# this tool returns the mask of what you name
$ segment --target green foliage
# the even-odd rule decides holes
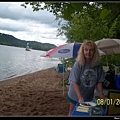
[[[110,13],[107,9],[103,9],[101,12],[100,17],[102,20],[105,19],[106,16]]]
[[[76,59],[74,58],[71,58],[67,59],[60,59],[63,64],[65,64],[66,68],[72,68],[74,63],[75,63]]]
[[[82,41],[85,39],[89,39],[96,40],[109,37],[109,36],[111,33],[111,26],[114,21],[120,14],[120,3],[106,3],[108,2],[103,3],[97,2],[93,2],[92,4],[89,2],[24,2],[26,3],[21,6],[27,7],[27,5],[31,5],[33,9],[33,11],[43,10],[45,9],[50,12],[51,12],[55,15],[57,20],[58,20],[61,18],[68,21],[66,24],[61,25],[61,31],[59,28],[58,33],[59,31],[58,35],[60,35],[64,34],[68,39],[67,43],[68,42],[78,41]],[[119,35],[117,31],[114,31],[114,35],[115,37],[115,34],[117,39]],[[44,5],[41,4],[45,3],[44,4]],[[109,32],[110,30],[110,34]]]
[[[112,38],[116,38],[117,36],[117,32],[116,31],[118,23],[118,18],[116,18],[112,24],[110,29],[109,32],[109,37]]]
[[[64,85],[62,80],[59,84],[60,86],[64,86],[62,85],[66,86],[68,83],[68,81],[64,81]]]
[[[120,62],[120,54],[112,54],[114,55],[109,55],[107,56],[108,64],[109,68],[114,70],[114,66],[118,64],[120,64],[119,60]],[[106,56],[102,56],[101,55],[100,60],[103,66],[107,66]]]
[[[59,35],[65,34],[64,35],[68,38],[67,42],[75,42],[73,41],[81,42],[85,39],[90,39],[95,41],[103,38],[108,38],[109,36],[109,26],[108,26],[109,24],[108,19],[104,19],[102,18],[107,18],[108,14],[107,9],[102,10],[101,8],[96,8],[95,5],[92,5],[87,8],[89,9],[84,9],[83,11],[76,14],[72,14],[72,20],[67,23],[60,26],[62,26],[61,28],[62,30],[59,29]]]
[[[115,38],[120,39],[120,3],[116,2],[92,2],[92,4],[89,2],[45,2],[43,8],[40,4],[43,2],[34,2],[33,4],[29,2],[25,5],[25,6],[29,4],[30,6],[31,4],[34,11],[42,10],[46,9],[47,11],[51,12],[56,16],[56,20],[62,20],[59,18],[61,18],[67,21],[63,25],[62,22],[59,22],[59,25],[62,27],[58,29],[58,34],[56,35],[65,35],[67,39],[66,43],[67,42],[83,42],[84,39],[90,39],[94,41],[99,40],[103,38]],[[108,61],[109,65],[115,64],[119,62],[118,60],[120,59],[119,56],[110,55],[107,57],[109,57]],[[105,66],[106,64],[106,59],[105,57],[101,57],[101,61],[102,61]]]

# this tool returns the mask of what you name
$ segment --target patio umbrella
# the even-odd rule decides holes
[[[83,43],[79,43],[73,42],[75,43],[68,43],[58,46],[53,49],[50,50],[46,52],[47,53],[42,56],[43,57],[51,57],[64,58],[62,59],[67,58],[76,58],[80,47],[82,44]],[[63,74],[63,95],[64,93],[64,72]],[[105,55],[105,53],[100,50],[99,51],[100,55]]]
[[[120,53],[120,39],[114,39],[106,38],[108,39],[103,38],[102,40],[95,41],[96,44],[99,49],[103,51],[106,55],[107,66],[108,66],[108,62],[107,55],[118,54]]]
[[[99,49],[106,53],[106,55],[117,54],[119,54],[120,52],[120,39],[114,39],[106,38],[108,39],[104,39],[96,41],[95,42],[96,44]]]
[[[47,53],[41,56],[44,57],[53,57],[56,58],[54,57],[60,58],[64,58],[62,59],[67,58],[76,58],[77,57],[77,53],[82,43],[77,43],[73,42],[75,43],[68,43],[58,46],[53,49],[50,50],[46,52]],[[63,73],[63,96],[64,94],[64,71]]]

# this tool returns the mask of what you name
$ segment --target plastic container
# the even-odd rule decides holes
[[[120,74],[119,74],[117,75],[116,76],[116,90],[120,90]]]
[[[115,74],[116,76],[119,72],[119,68],[117,64],[115,67]]]

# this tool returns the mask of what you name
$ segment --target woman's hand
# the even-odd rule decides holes
[[[84,101],[83,97],[80,97],[78,101],[79,103],[84,102]]]
[[[84,100],[82,96],[81,97],[80,89],[79,85],[76,83],[74,83],[74,87],[77,95],[78,97],[78,101],[79,103],[84,102]]]
[[[100,95],[100,98],[105,100],[106,98],[106,97],[102,92]]]

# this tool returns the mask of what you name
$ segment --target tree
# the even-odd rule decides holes
[[[22,4],[22,6],[27,7],[27,5],[31,5],[33,9],[33,11],[43,10],[45,9],[50,12],[51,12],[56,16],[56,20],[60,20],[60,18],[61,18],[69,22],[66,22],[67,25],[60,25],[62,26],[61,29],[57,30],[59,31],[58,35],[65,34],[66,36],[66,37],[71,36],[70,34],[77,31],[78,27],[74,27],[77,25],[75,21],[75,20],[79,21],[83,21],[81,22],[76,22],[79,23],[80,30],[82,26],[82,28],[81,33],[78,31],[80,34],[87,34],[81,37],[81,39],[87,39],[86,35],[88,36],[88,38],[95,39],[93,38],[99,39],[107,37],[109,37],[109,31],[113,22],[117,19],[120,14],[120,4],[118,3],[110,3],[104,2],[106,3],[94,2],[73,2],[25,2],[25,4]],[[73,32],[70,32],[67,34],[66,30],[70,30],[71,31],[73,30]],[[70,24],[72,24],[73,28],[72,28]],[[98,36],[98,37],[99,38],[94,37],[94,36]],[[102,32],[100,33],[99,32],[100,30]],[[100,35],[101,33],[101,38],[99,35]],[[70,41],[71,39],[67,40]],[[88,29],[89,31],[89,32],[87,31]],[[117,32],[116,35],[118,35]],[[75,35],[76,37],[78,36],[76,35]],[[69,27],[71,28],[68,28]]]
[[[90,39],[95,41],[104,38],[115,38],[119,39],[120,37],[120,3],[116,3],[106,2],[105,3],[101,2],[76,2],[78,3],[74,2],[25,2],[25,4],[22,4],[22,6],[27,7],[27,5],[31,5],[33,9],[33,11],[43,10],[45,9],[50,12],[51,12],[56,16],[56,20],[59,20],[59,25],[61,25],[61,27],[62,28],[58,29],[58,34],[56,35],[60,35],[64,34],[67,38],[68,39],[67,42],[75,42],[73,41],[79,42],[83,42],[84,39]],[[66,22],[62,24],[61,20],[64,19]]]

